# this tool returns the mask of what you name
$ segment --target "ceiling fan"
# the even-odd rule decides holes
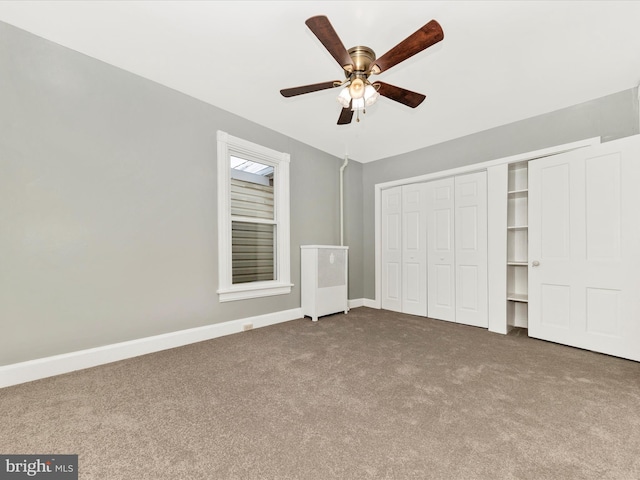
[[[306,20],[306,24],[344,70],[345,80],[330,81],[279,90],[284,97],[290,97],[322,90],[344,86],[337,100],[343,105],[337,124],[342,125],[351,123],[355,111],[359,122],[359,112],[374,103],[380,95],[413,108],[417,107],[425,99],[424,95],[379,81],[370,82],[369,77],[383,72],[444,39],[444,33],[438,22],[432,20],[380,57],[376,58],[374,51],[367,46],[356,46],[347,50],[326,16],[315,16]]]

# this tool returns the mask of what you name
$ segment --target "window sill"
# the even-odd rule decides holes
[[[257,282],[253,283],[233,286],[228,288],[219,289],[217,292],[219,295],[219,301],[224,302],[256,298],[270,296],[287,294],[291,292],[291,287],[294,285],[289,283],[265,282]]]

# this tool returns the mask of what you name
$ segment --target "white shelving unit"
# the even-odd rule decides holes
[[[527,328],[528,324],[528,167],[527,162],[509,164],[508,171],[508,195],[507,218],[507,322],[509,327],[518,327]]]

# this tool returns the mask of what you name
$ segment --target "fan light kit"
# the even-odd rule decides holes
[[[344,70],[345,81],[338,80],[285,89],[279,91],[285,98],[332,88],[343,87],[337,98],[342,108],[337,124],[342,125],[351,123],[355,111],[358,123],[360,111],[366,114],[366,107],[373,105],[379,97],[383,96],[412,108],[417,107],[425,99],[424,95],[379,81],[370,82],[369,77],[383,72],[418,53],[443,39],[444,35],[441,27],[436,21],[432,20],[380,57],[376,58],[374,51],[369,47],[357,46],[347,50],[340,39],[326,16],[316,16],[308,19],[305,23]]]

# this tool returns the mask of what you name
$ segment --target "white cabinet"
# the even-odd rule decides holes
[[[348,313],[348,246],[308,245],[301,247],[301,305],[303,315],[311,317],[314,322],[321,316],[341,312]]]

